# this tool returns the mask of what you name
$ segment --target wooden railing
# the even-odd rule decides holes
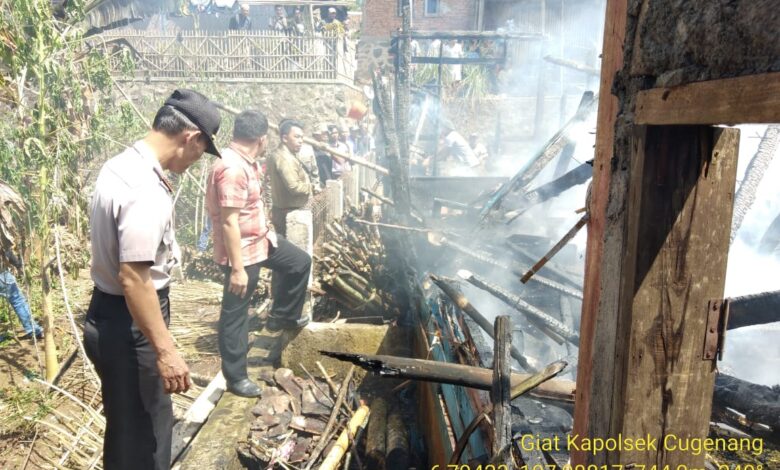
[[[352,82],[355,68],[354,43],[341,37],[319,35],[293,36],[272,31],[228,32],[182,31],[175,35],[166,33],[151,33],[126,29],[112,31],[101,36],[104,40],[114,76],[121,79],[162,81],[175,80],[216,80],[234,82]],[[121,52],[124,47],[134,59],[134,71],[128,76]]]

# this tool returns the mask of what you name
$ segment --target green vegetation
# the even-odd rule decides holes
[[[82,31],[74,25],[84,17],[82,0],[68,1],[61,13],[64,17],[55,17],[50,0],[5,0],[0,6],[0,101],[5,118],[0,126],[0,178],[6,181],[21,194],[26,203],[26,236],[21,247],[29,261],[27,275],[38,277],[42,296],[40,309],[47,332],[52,332],[49,268],[57,264],[52,262],[53,226],[65,226],[70,233],[84,235],[87,226],[83,224],[86,201],[81,195],[83,188],[82,171],[101,148],[102,142],[96,135],[101,131],[102,116],[112,107],[109,92],[111,81],[105,56],[85,46]],[[54,378],[57,368],[56,349],[53,334],[46,334],[46,379]],[[74,256],[64,260],[83,263],[84,257]],[[69,271],[79,266],[68,266]]]

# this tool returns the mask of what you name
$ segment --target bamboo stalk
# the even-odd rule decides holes
[[[354,436],[360,426],[366,419],[369,415],[369,407],[365,405],[361,405],[350,420],[347,427],[343,431],[321,465],[317,470],[335,470],[349,447],[350,436]]]
[[[525,283],[537,272],[569,242],[589,220],[589,214],[585,213],[573,227],[533,266],[521,277],[521,282]]]
[[[340,408],[344,402],[348,388],[355,370],[355,366],[351,366],[341,384],[337,398],[326,426],[325,430],[322,434],[323,437],[312,452],[308,463],[304,468],[306,470],[310,470],[328,443],[324,436],[330,433],[336,423]],[[357,412],[350,421],[350,425],[357,415]],[[357,423],[362,423],[364,417]]]

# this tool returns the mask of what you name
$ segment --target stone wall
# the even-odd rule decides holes
[[[689,82],[746,75],[780,70],[780,43],[777,39],[780,25],[780,11],[776,0],[714,0],[703,2],[695,2],[680,0],[666,0],[647,2],[632,0],[629,4],[629,24],[627,30],[627,46],[625,50],[626,66],[623,73],[635,77],[648,77],[656,79],[652,86],[671,86]]]
[[[357,62],[356,75],[356,81],[368,84],[371,80],[371,72],[376,69],[385,71],[385,75],[392,75],[394,72],[393,58],[389,55],[390,42],[390,38],[361,38],[357,46],[356,58]]]

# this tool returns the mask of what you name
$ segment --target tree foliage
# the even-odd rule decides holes
[[[111,81],[105,56],[84,46],[82,29],[75,26],[84,16],[82,0],[69,1],[65,4],[62,17],[54,18],[51,0],[0,0],[0,103],[4,118],[0,124],[0,177],[18,190],[28,203],[30,235],[46,240],[50,223],[65,223],[76,218],[76,211],[84,209],[80,171],[88,160],[98,151],[101,143],[94,132],[100,130],[101,116],[107,108]]]

